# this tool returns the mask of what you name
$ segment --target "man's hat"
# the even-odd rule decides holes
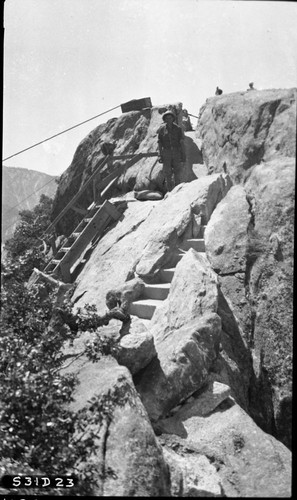
[[[169,110],[165,112],[162,117],[163,119],[163,121],[165,121],[164,118],[167,118],[165,117],[171,115],[174,119],[176,118],[174,113],[171,111]]]

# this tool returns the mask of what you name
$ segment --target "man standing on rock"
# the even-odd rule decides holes
[[[162,118],[165,123],[158,129],[159,162],[163,164],[163,170],[167,191],[171,191],[175,186],[181,182],[180,171],[186,159],[183,134],[181,128],[175,122],[175,116],[173,112],[169,110],[164,113]]]

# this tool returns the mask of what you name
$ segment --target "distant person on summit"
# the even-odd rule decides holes
[[[257,90],[254,88],[254,83],[252,82],[249,83],[249,89],[248,87],[247,91],[253,90]]]
[[[221,95],[223,93],[222,89],[220,89],[217,85],[215,95]]]
[[[175,122],[175,116],[172,111],[168,110],[162,116],[164,123],[158,130],[159,163],[163,163],[163,169],[167,191],[171,191],[176,185],[180,183],[180,172],[182,165],[186,159],[183,133],[181,128]]]

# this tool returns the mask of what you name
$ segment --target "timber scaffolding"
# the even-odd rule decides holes
[[[93,244],[99,240],[108,226],[122,217],[122,212],[119,211],[114,204],[107,199],[109,190],[114,184],[119,176],[129,168],[143,158],[159,156],[157,152],[150,153],[141,153],[126,155],[117,155],[109,154],[99,162],[93,173],[76,194],[48,227],[43,236],[51,236],[51,244],[53,253],[53,257],[44,269],[44,272],[54,277],[61,279],[66,283],[71,283],[74,278],[74,271],[85,262],[84,257]],[[57,249],[55,242],[55,229],[57,224],[70,209],[82,214],[83,218],[61,247]],[[75,205],[87,188],[93,184],[93,203],[85,210]],[[101,179],[102,169],[106,164],[112,169],[114,160],[130,160],[126,163],[117,165],[112,172]],[[96,194],[100,189],[100,195]],[[99,182],[99,186],[95,185]]]

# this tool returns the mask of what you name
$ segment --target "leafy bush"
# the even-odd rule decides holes
[[[101,321],[93,307],[89,306],[80,311],[79,322],[72,329],[65,326],[54,306],[54,296],[48,293],[44,285],[38,283],[28,289],[26,282],[37,262],[44,257],[38,254],[39,237],[48,223],[48,210],[51,203],[44,198],[41,204],[46,212],[45,216],[39,206],[31,212],[38,216],[33,220],[30,211],[23,211],[22,220],[13,237],[7,245],[8,255],[6,262],[2,266],[2,302],[0,322],[1,333],[0,342],[0,434],[2,469],[4,464],[5,473],[13,472],[26,473],[33,470],[46,475],[56,475],[75,474],[79,480],[78,486],[67,491],[63,490],[63,494],[91,494],[97,481],[110,471],[98,473],[98,462],[91,463],[88,459],[90,453],[100,453],[101,445],[98,441],[98,431],[102,425],[108,425],[114,402],[107,397],[96,399],[96,415],[88,409],[74,414],[69,405],[73,399],[73,392],[78,379],[72,374],[63,374],[61,369],[65,360],[62,349],[65,342],[72,341],[77,333],[90,327],[95,330]],[[105,342],[98,341],[94,346],[86,346],[86,355],[94,361],[110,349]],[[70,302],[64,304],[65,314],[71,317]],[[22,490],[22,494],[29,493],[33,490]],[[28,251],[28,243],[33,246]],[[37,489],[32,493],[39,494]]]
[[[75,382],[74,376],[58,374],[63,362],[62,345],[69,336],[68,329],[56,330],[47,328],[52,315],[52,305],[51,298],[40,300],[41,285],[28,290],[25,286],[18,283],[10,283],[9,289],[2,289],[2,312],[0,322],[2,335],[0,339],[0,379],[1,391],[0,430],[3,456],[15,460],[20,459],[31,466],[58,473],[56,465],[60,468],[63,461],[64,447],[68,446],[69,432],[73,427],[73,416],[66,406],[70,402]]]
[[[51,222],[50,218],[51,216],[53,200],[45,195],[41,195],[39,203],[31,210],[23,210],[19,212],[20,220],[12,238],[7,241],[5,245],[5,249],[10,257],[13,258],[19,257],[30,249],[37,246],[42,246],[42,236]]]
[[[19,212],[20,219],[13,236],[4,244],[5,256],[5,262],[2,266],[2,270],[5,278],[12,277],[20,282],[26,281],[30,276],[34,267],[43,268],[47,260],[44,248],[48,243],[47,239],[43,240],[43,235],[50,223],[50,219],[53,201],[45,195],[41,195],[39,204],[34,207],[33,210],[23,210]]]

